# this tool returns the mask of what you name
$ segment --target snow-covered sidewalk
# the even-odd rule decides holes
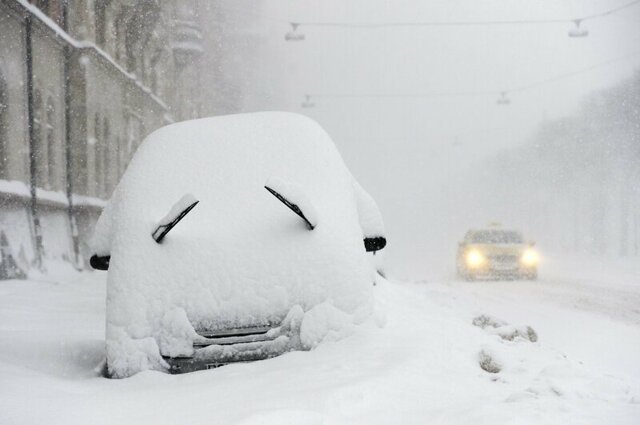
[[[609,268],[617,273],[583,276],[576,272],[568,276],[550,266],[539,282],[449,282],[405,283],[383,282],[375,288],[377,300],[386,313],[386,326],[366,328],[339,342],[323,344],[311,352],[293,352],[270,360],[175,376],[149,371],[124,380],[108,380],[98,376],[103,357],[105,285],[103,273],[76,274],[58,281],[0,281],[0,424],[388,424],[392,423],[413,424],[435,423],[454,424],[637,424],[640,420],[640,316],[636,300],[640,293],[640,282],[634,269],[625,274],[613,263]],[[500,327],[472,325],[473,318],[486,315]],[[528,325],[538,334],[536,343],[522,336]],[[480,368],[480,361],[501,370],[492,374]]]

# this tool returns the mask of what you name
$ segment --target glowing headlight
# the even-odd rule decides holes
[[[465,257],[465,258],[467,266],[473,268],[481,266],[485,261],[485,258],[482,253],[476,250],[472,250],[468,252],[467,253]]]
[[[521,258],[521,262],[526,266],[536,266],[539,261],[539,256],[537,252],[533,249],[529,248],[524,251]]]

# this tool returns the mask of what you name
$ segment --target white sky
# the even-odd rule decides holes
[[[269,0],[259,9],[247,2],[235,3],[234,8],[248,11],[249,18],[264,17],[264,30],[269,33],[268,68],[264,70],[265,78],[276,79],[283,88],[282,99],[267,99],[259,108],[286,109],[306,114],[319,121],[332,136],[354,174],[378,201],[385,217],[389,239],[388,260],[393,271],[414,274],[427,273],[433,248],[424,241],[458,239],[466,229],[455,235],[437,236],[438,206],[444,199],[447,180],[461,173],[468,162],[527,141],[541,120],[570,114],[587,94],[615,83],[640,67],[640,54],[623,61],[531,90],[510,94],[511,106],[496,106],[497,96],[460,97],[421,99],[313,99],[317,107],[310,109],[299,108],[304,94],[349,94],[498,91],[524,85],[591,66],[631,52],[640,52],[640,4],[610,16],[588,21],[583,25],[591,32],[587,38],[568,38],[569,23],[535,25],[360,29],[300,27],[306,38],[304,42],[286,43],[287,21],[308,22],[326,22],[469,21],[574,18],[608,10],[628,2],[624,0],[439,0],[435,1],[325,0]],[[454,246],[440,246],[453,256]],[[419,261],[420,250],[424,250],[425,262]]]

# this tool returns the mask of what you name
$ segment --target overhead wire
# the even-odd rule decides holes
[[[401,93],[386,93],[372,94],[374,93],[364,94],[332,93],[318,94],[308,93],[307,95],[314,98],[394,98],[414,98],[437,97],[453,97],[458,96],[462,97],[473,96],[479,96],[492,94],[496,94],[496,91],[470,91],[466,92],[436,92],[403,94]]]
[[[592,65],[588,67],[562,74],[557,75],[549,78],[528,84],[511,88],[503,91],[509,93],[523,91],[558,81],[591,71],[598,68],[606,66],[640,55],[640,50],[638,50],[633,52]]]
[[[522,85],[500,90],[468,91],[435,92],[419,93],[369,93],[365,94],[347,93],[317,93],[319,94],[308,93],[305,95],[311,98],[329,98],[333,99],[348,98],[378,98],[382,99],[399,98],[405,99],[416,98],[455,97],[467,97],[493,95],[500,95],[510,93],[526,91],[540,86],[552,83],[594,70],[603,67],[640,55],[640,49],[584,68],[553,76],[545,79]]]
[[[640,3],[640,0],[633,0],[613,8],[600,12],[575,18],[534,19],[522,20],[457,21],[398,22],[382,23],[349,23],[327,22],[303,22],[297,21],[288,23],[297,26],[337,27],[366,28],[393,27],[404,26],[408,27],[417,26],[473,26],[496,25],[533,24],[542,24],[580,22],[591,20],[611,15]],[[436,92],[404,94],[396,93],[366,94],[347,94],[343,93],[333,94],[317,94],[309,93],[305,96],[316,98],[406,98],[471,97],[494,95],[503,95],[510,93],[523,91],[575,76],[640,54],[639,50],[581,69],[558,75],[532,83],[501,90]],[[253,17],[266,19],[273,22],[288,22],[280,18],[267,17],[259,13],[252,13]],[[234,9],[241,13],[239,9]]]
[[[640,0],[636,0],[629,2],[607,11],[595,14],[585,16],[579,19],[582,21],[593,19],[610,15],[619,11],[625,9],[634,5],[640,3]]]
[[[574,18],[529,19],[519,20],[497,20],[475,21],[441,21],[395,22],[364,23],[344,22],[334,22],[292,21],[289,23],[296,27],[302,26],[313,27],[328,27],[361,29],[372,28],[415,27],[474,26],[508,25],[529,24],[545,24],[562,23],[581,22],[607,16],[640,3],[640,0],[634,0],[611,9],[601,12]]]

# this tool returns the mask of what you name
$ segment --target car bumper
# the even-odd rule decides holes
[[[533,279],[537,278],[537,267],[532,267],[526,268],[520,267],[518,268],[503,269],[495,268],[469,269],[465,268],[461,274],[464,277],[474,279],[485,279],[489,280],[502,279]]]
[[[227,364],[251,362],[275,357],[290,351],[302,349],[299,334],[299,321],[286,319],[278,327],[262,326],[248,328],[228,329],[210,332],[204,331],[198,332],[199,336],[193,343],[194,353],[191,357],[162,357],[169,366],[167,371],[172,374],[177,374],[216,368]]]
[[[211,345],[205,348],[197,349],[195,353],[192,357],[169,358],[164,358],[169,365],[168,373],[177,374],[216,368],[226,365],[236,363],[245,363],[272,358],[299,348],[293,344],[291,338],[286,336],[281,336],[272,341],[249,343],[244,343],[229,345]]]

